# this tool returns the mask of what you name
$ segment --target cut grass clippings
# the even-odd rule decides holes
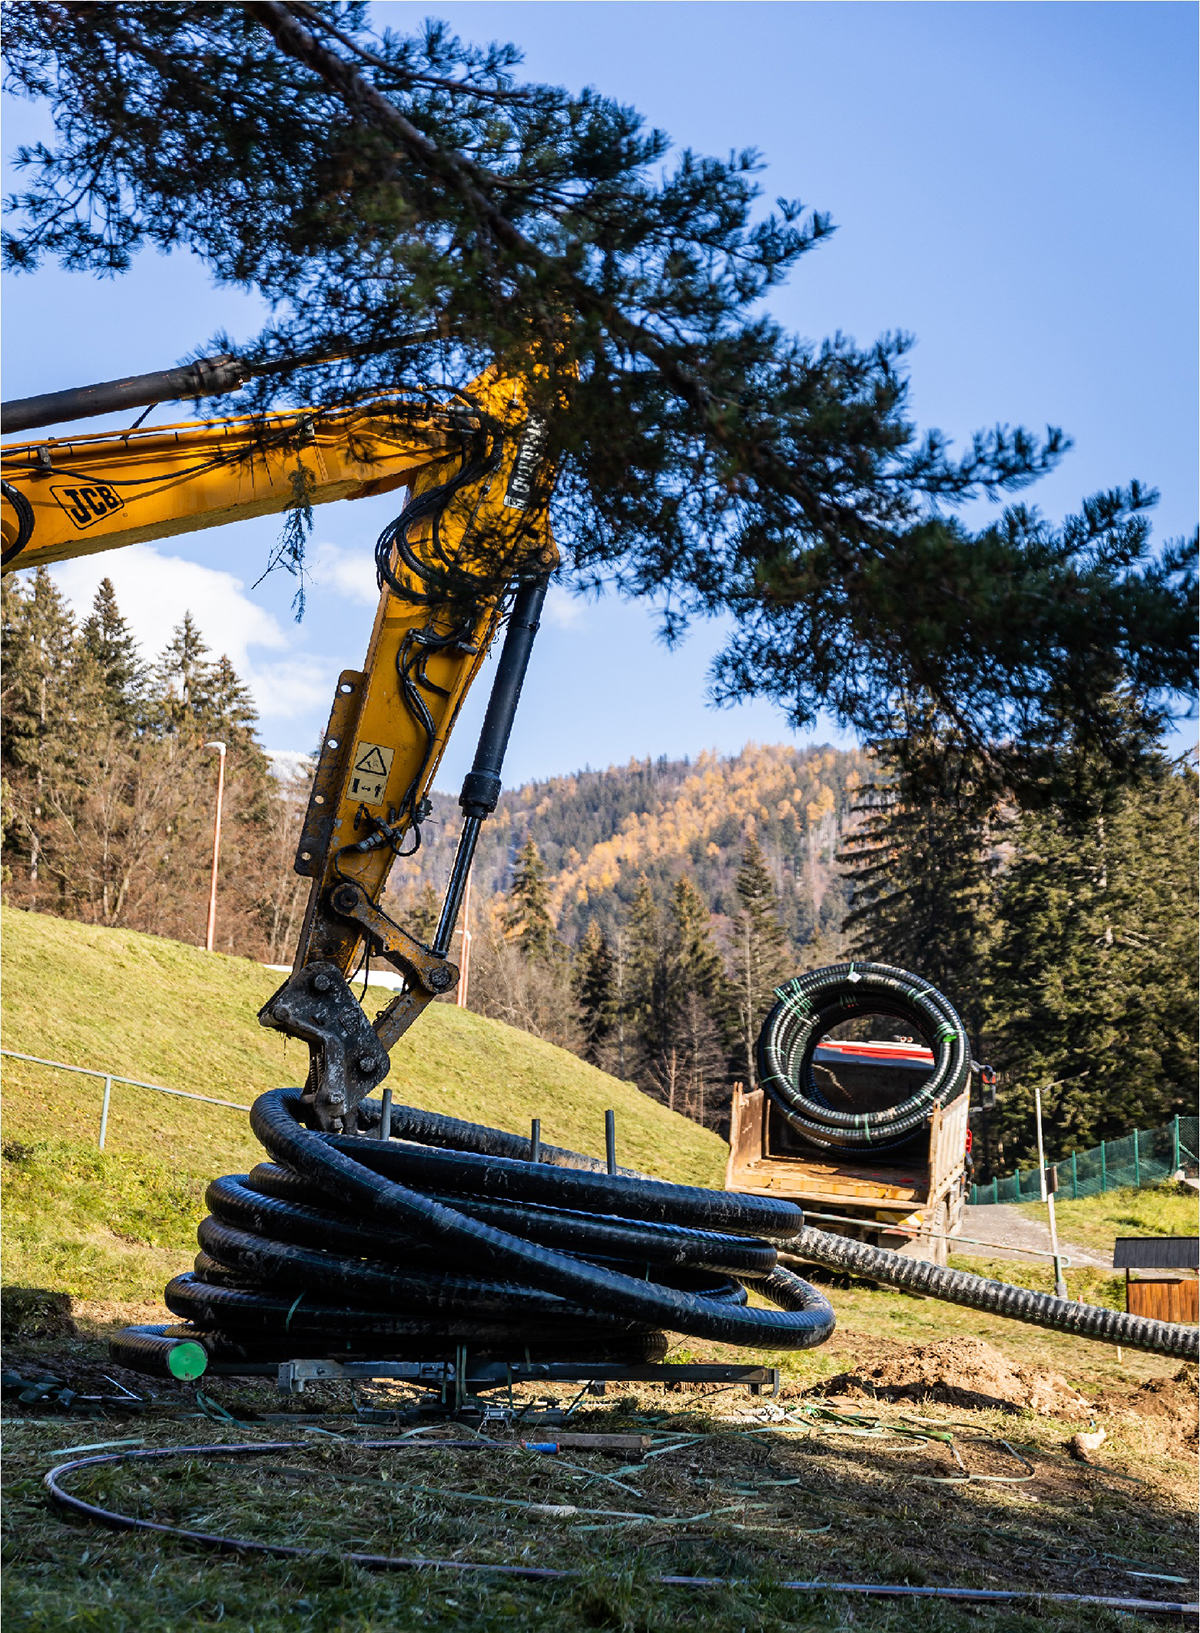
[[[1127,1625],[1111,1612],[1081,1607],[846,1600],[835,1593],[796,1595],[780,1585],[795,1578],[1187,1598],[1193,1583],[1188,1474],[1171,1452],[1115,1421],[1105,1469],[1074,1462],[1064,1448],[1071,1426],[1026,1414],[972,1413],[876,1406],[851,1414],[789,1406],[790,1421],[737,1395],[665,1399],[645,1389],[580,1413],[576,1429],[651,1433],[653,1457],[624,1466],[582,1449],[561,1460],[507,1446],[495,1451],[383,1449],[281,1427],[147,1422],[138,1426],[145,1446],[260,1442],[272,1446],[260,1459],[134,1461],[80,1470],[69,1489],[105,1507],[172,1525],[319,1549],[323,1557],[294,1561],[213,1555],[173,1539],[107,1532],[48,1510],[40,1481],[68,1445],[100,1438],[74,1424],[12,1423],[5,1473],[12,1530],[5,1606],[15,1625],[47,1633],[67,1625],[142,1633],[221,1623],[259,1633],[298,1629],[454,1628],[458,1633],[596,1627],[655,1633],[848,1628],[943,1633],[980,1628],[1088,1633]],[[445,1571],[389,1573],[362,1570],[337,1557],[350,1550],[404,1557],[540,1566],[578,1573],[574,1581],[539,1583]],[[722,1577],[727,1585],[688,1590],[656,1581],[663,1575]],[[245,1389],[222,1393],[242,1416],[252,1411]],[[353,1436],[354,1425],[330,1419],[330,1429]]]

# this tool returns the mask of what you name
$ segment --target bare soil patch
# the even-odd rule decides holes
[[[805,1393],[834,1398],[839,1396],[891,1401],[936,1402],[965,1409],[1018,1411],[1029,1410],[1041,1415],[1069,1419],[1090,1416],[1094,1407],[1058,1372],[1030,1368],[1017,1364],[982,1339],[955,1338],[927,1345],[897,1346],[873,1364],[830,1377]]]
[[[1117,1416],[1137,1418],[1149,1430],[1151,1423],[1169,1456],[1194,1456],[1200,1446],[1200,1373],[1196,1367],[1185,1364],[1172,1377],[1150,1379],[1125,1394],[1106,1393],[1101,1399],[1101,1407]]]

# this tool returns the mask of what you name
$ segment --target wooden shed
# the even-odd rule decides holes
[[[1200,1237],[1154,1237],[1150,1238],[1118,1238],[1114,1247],[1113,1268],[1126,1271],[1126,1307],[1128,1313],[1168,1322],[1194,1324],[1200,1319],[1200,1282],[1197,1278],[1200,1267]]]

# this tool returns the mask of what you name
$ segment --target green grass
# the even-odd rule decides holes
[[[114,1084],[105,1154],[96,1151],[101,1082],[9,1059],[4,1061],[5,1281],[60,1290],[82,1298],[156,1299],[164,1282],[190,1259],[206,1180],[223,1173],[244,1171],[263,1155],[239,1112]],[[225,957],[150,936],[5,908],[2,914],[5,1048],[247,1105],[266,1088],[303,1081],[307,1049],[257,1025],[256,1014],[281,978],[248,960]],[[616,1110],[619,1162],[682,1183],[722,1186],[726,1148],[719,1138],[563,1050],[500,1023],[445,1005],[433,1005],[393,1051],[390,1081],[396,1100],[520,1132],[539,1116],[544,1140],[603,1157],[605,1108]]]
[[[834,1340],[817,1351],[761,1356],[688,1339],[671,1358],[783,1364],[792,1390],[867,1363],[886,1344],[981,1336],[1022,1364],[1059,1370],[1095,1397],[1110,1434],[1103,1470],[1074,1462],[1064,1450],[1074,1421],[918,1407],[955,1428],[970,1469],[1012,1478],[1011,1440],[1036,1466],[1031,1484],[936,1484],[956,1472],[947,1447],[818,1422],[806,1436],[763,1435],[735,1415],[763,1405],[727,1388],[692,1398],[652,1390],[582,1406],[580,1428],[684,1430],[698,1438],[607,1483],[617,1465],[590,1452],[554,1461],[514,1451],[485,1460],[448,1450],[418,1465],[286,1425],[241,1420],[279,1407],[271,1382],[204,1380],[239,1422],[196,1422],[198,1398],[166,1385],[152,1411],[128,1421],[54,1420],[44,1406],[16,1407],[6,1427],[7,1615],[33,1633],[76,1627],[111,1633],[158,1633],[219,1624],[253,1633],[364,1633],[389,1627],[467,1633],[596,1627],[638,1633],[844,1632],[890,1633],[1116,1632],[1126,1619],[1085,1609],[847,1601],[833,1593],[791,1594],[777,1584],[786,1577],[1142,1592],[1128,1568],[1191,1575],[1191,1468],[1174,1426],[1104,1410],[1103,1397],[1176,1372],[1175,1363],[1125,1353],[953,1306],[837,1280],[828,1289],[840,1321]],[[252,1164],[260,1154],[241,1114],[116,1085],[107,1152],[95,1150],[100,1084],[10,1060],[5,1063],[5,1280],[73,1295],[78,1329],[8,1330],[8,1363],[28,1377],[50,1371],[83,1391],[108,1388],[107,1333],[131,1318],[120,1302],[159,1301],[163,1283],[190,1261],[205,1180]],[[254,1023],[277,978],[254,965],[148,937],[7,910],[3,915],[6,1047],[238,1101],[303,1076],[306,1052]],[[549,1044],[444,1005],[433,1007],[394,1052],[391,1081],[399,1099],[517,1130],[540,1116],[546,1139],[601,1155],[604,1108],[617,1110],[620,1160],[664,1177],[721,1186],[723,1142]],[[41,1476],[71,1447],[130,1436],[149,1446],[298,1437],[297,1479],[254,1460],[207,1468],[201,1460],[79,1473],[80,1493],[157,1519],[303,1543],[330,1552],[304,1562],[213,1555],[161,1537],[109,1533],[65,1517],[47,1503]],[[543,1563],[583,1572],[580,1580],[543,1584],[420,1572],[363,1572],[336,1557],[347,1545],[403,1554]],[[673,1523],[590,1530],[611,1522],[509,1506],[512,1501],[651,1511]],[[1071,1293],[1095,1302],[1121,1301],[1114,1277],[1070,1271]],[[688,1592],[655,1583],[658,1573],[734,1577],[737,1586]],[[1048,1285],[1043,1267],[953,1261],[1030,1285]],[[868,1407],[897,1427],[914,1408]]]
[[[1196,1192],[1169,1181],[1157,1186],[1142,1188],[1127,1187],[1076,1200],[1056,1197],[1056,1217],[1060,1238],[1080,1246],[1110,1253],[1117,1236],[1196,1236],[1200,1198]],[[1046,1220],[1046,1205],[1037,1202],[1019,1204],[1023,1213],[1043,1224]]]

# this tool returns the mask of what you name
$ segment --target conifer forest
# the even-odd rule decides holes
[[[1196,774],[1154,753],[1134,780],[1115,786],[1087,761],[1065,768],[1062,798],[1025,810],[941,766],[940,779],[917,779],[880,744],[866,750],[748,745],[738,756],[645,760],[507,790],[477,855],[473,878],[469,1007],[566,1047],[690,1117],[722,1132],[734,1083],[751,1078],[755,1037],[781,980],[850,955],[917,969],[949,995],[966,1020],[976,1054],[1001,1073],[997,1105],[982,1112],[980,1169],[1006,1171],[1032,1151],[1032,1092],[1040,1085],[1063,1151],[1163,1121],[1184,1107],[1195,1067]],[[46,571],[4,585],[3,796],[6,898],[15,905],[204,944],[217,742],[228,745],[216,949],[278,965],[290,961],[301,923],[304,883],[291,869],[309,782],[265,754],[249,689],[226,657],[210,653],[188,615],[152,661],[142,654],[105,579],[86,618],[77,623]],[[431,936],[462,818],[454,797],[436,794],[418,853],[395,869],[387,910],[422,937]]]

